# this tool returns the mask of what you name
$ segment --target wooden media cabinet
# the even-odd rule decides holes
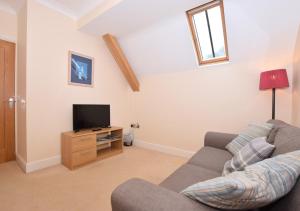
[[[123,129],[120,127],[112,127],[110,128],[105,128],[98,131],[87,130],[78,132],[76,133],[72,131],[62,133],[61,145],[62,157],[62,164],[71,170],[84,165],[92,162],[98,160],[104,159],[123,152]],[[108,139],[107,136],[111,136]]]

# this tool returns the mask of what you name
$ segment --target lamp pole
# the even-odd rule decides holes
[[[274,88],[272,88],[272,118],[274,121],[275,117],[275,97],[276,89]]]

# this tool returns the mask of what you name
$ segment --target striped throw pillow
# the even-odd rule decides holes
[[[276,147],[266,142],[266,137],[259,137],[251,141],[245,146],[230,160],[225,163],[222,176],[223,175],[224,176],[235,171],[239,171],[244,170],[245,167],[265,159],[269,157]]]
[[[300,171],[300,150],[285,154],[284,154],[268,159],[259,162],[245,168],[245,171],[236,171],[224,177],[220,177],[203,182],[198,183],[191,186],[182,191],[183,194],[193,199],[210,206],[221,209],[256,209],[267,205],[277,200],[290,192],[299,177]]]
[[[256,138],[261,137],[267,137],[273,127],[273,124],[267,123],[264,123],[260,124],[249,124],[247,128],[240,133],[237,137],[226,146],[226,149],[232,153],[234,155],[235,155],[246,145],[251,141]]]

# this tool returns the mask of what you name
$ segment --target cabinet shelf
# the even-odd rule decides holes
[[[123,129],[119,127],[114,127],[110,128],[107,128],[100,131],[93,131],[89,130],[83,131],[76,133],[72,132],[68,132],[62,133],[62,164],[68,168],[72,170],[76,168],[97,160],[101,160],[121,153],[123,152]],[[97,138],[106,136],[110,135],[117,138],[110,140],[97,142]]]
[[[113,139],[104,141],[97,141],[96,143],[97,147],[98,145],[102,145],[110,143],[117,141],[119,141],[123,139],[121,138],[115,138],[117,139]]]
[[[97,160],[105,159],[106,158],[122,153],[123,151],[122,149],[112,148],[113,147],[110,148],[102,149],[98,151],[97,152]]]

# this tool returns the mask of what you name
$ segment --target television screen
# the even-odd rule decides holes
[[[82,129],[104,128],[110,126],[110,105],[86,105],[74,104],[73,107],[73,129],[74,131],[78,131]]]

